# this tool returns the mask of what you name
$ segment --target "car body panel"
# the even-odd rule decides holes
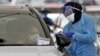
[[[0,56],[47,56],[45,55],[52,56],[57,56],[57,51],[54,46],[6,46],[2,47],[1,45],[0,50]]]

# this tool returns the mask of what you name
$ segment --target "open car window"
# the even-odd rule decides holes
[[[0,20],[0,45],[8,46],[11,45],[9,46],[18,45],[22,45],[20,46],[27,45],[43,45],[41,44],[45,45],[43,44],[47,45],[45,44],[49,45],[49,39],[47,39],[39,21],[37,18],[28,14],[18,14],[16,15],[11,15],[6,17],[5,15],[5,17],[1,17]],[[42,41],[45,40],[47,41]],[[0,15],[2,15],[1,13]],[[44,43],[41,43],[42,42]]]

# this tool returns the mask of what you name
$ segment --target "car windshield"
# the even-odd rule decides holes
[[[1,15],[2,15],[5,17],[0,17],[0,45],[37,45],[38,39],[38,38],[42,37],[40,38],[45,38],[46,37],[39,21],[39,20],[35,17],[28,14],[16,14],[8,16],[5,16],[3,15],[5,14],[0,14]]]

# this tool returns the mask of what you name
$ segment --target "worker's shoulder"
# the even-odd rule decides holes
[[[84,13],[82,13],[82,16],[88,18],[93,18],[90,14]]]
[[[89,21],[95,21],[94,17],[92,15],[85,13],[83,13],[82,16],[84,19],[84,20]]]

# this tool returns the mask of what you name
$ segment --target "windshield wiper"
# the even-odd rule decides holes
[[[6,17],[14,15],[17,15],[21,13],[13,13],[15,14],[3,15],[5,16],[0,16],[0,18]]]

